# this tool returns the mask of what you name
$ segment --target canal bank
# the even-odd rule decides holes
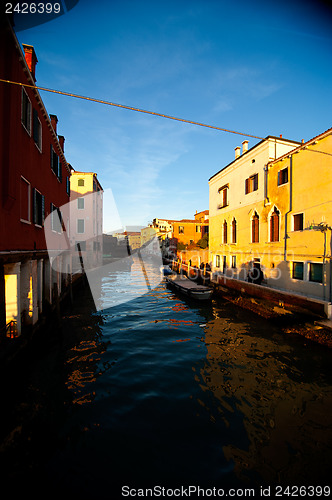
[[[22,358],[25,354],[26,348],[36,337],[47,336],[52,326],[59,325],[62,311],[73,306],[74,298],[80,289],[88,287],[88,283],[85,275],[77,274],[72,276],[71,280],[67,287],[63,288],[61,295],[55,292],[53,296],[53,302],[44,301],[43,308],[43,312],[40,314],[37,322],[33,324],[25,324],[22,329],[20,335],[16,335],[9,336],[4,333],[0,336],[0,370],[5,370],[13,362]]]
[[[175,262],[172,267],[177,273],[181,273],[193,280],[213,288],[213,297],[227,301],[241,308],[252,312],[259,316],[268,320],[279,327],[285,334],[295,333],[327,347],[332,348],[332,322],[328,317],[330,316],[331,304],[317,299],[312,299],[285,291],[276,290],[264,285],[258,285],[214,274],[204,270],[191,267],[186,263]]]

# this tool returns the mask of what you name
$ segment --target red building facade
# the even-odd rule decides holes
[[[46,248],[43,226],[43,222],[53,206],[58,207],[69,202],[70,191],[69,186],[70,169],[66,161],[63,150],[64,138],[57,135],[57,116],[49,116],[40,97],[38,90],[13,84],[0,82],[0,176],[1,181],[0,200],[0,251],[17,250],[42,250]],[[0,66],[0,73],[4,79],[29,85],[35,85],[35,68],[37,60],[33,47],[24,45],[22,50],[10,25],[7,24],[0,34],[1,45]]]
[[[52,302],[55,288],[59,294],[63,283],[63,270],[69,271],[68,262],[58,265],[59,272],[54,272],[50,266],[44,232],[44,220],[56,208],[69,203],[70,195],[70,168],[64,155],[64,137],[57,134],[57,116],[48,115],[38,90],[30,87],[36,84],[36,65],[38,61],[33,47],[26,45],[20,46],[10,22],[2,19],[0,29],[0,77],[5,80],[22,84],[0,82],[0,333],[11,323],[15,323],[15,328],[20,335],[22,326],[25,322],[33,324],[37,322],[46,300]]]

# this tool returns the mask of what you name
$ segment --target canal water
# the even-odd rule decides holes
[[[140,488],[159,486],[167,488],[194,485],[204,488],[254,488],[258,497],[261,486],[326,485],[330,483],[332,393],[331,350],[298,336],[281,334],[277,326],[219,299],[206,303],[190,302],[167,288],[164,280],[147,294],[135,276],[140,264],[134,260],[132,267],[111,273],[103,279],[101,290],[104,308],[96,312],[88,287],[81,289],[73,307],[64,311],[61,319],[31,343],[26,354],[1,379],[1,484],[8,483],[13,491],[33,492],[47,498],[52,494],[73,493],[78,498],[121,498],[121,486]],[[130,288],[131,300],[117,302],[117,296],[127,294]]]

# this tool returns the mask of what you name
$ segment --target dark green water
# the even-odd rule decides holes
[[[27,361],[22,361],[1,383],[1,472],[3,482],[8,482],[12,488],[49,498],[51,494],[75,494],[75,498],[121,498],[121,486],[128,485],[135,488],[162,486],[170,488],[193,485],[209,488],[254,488],[258,497],[261,485],[328,485],[332,455],[331,440],[332,390],[331,351],[299,337],[281,335],[273,325],[227,303],[213,300],[207,304],[190,303],[177,296],[162,283],[154,290],[125,303],[94,313],[88,290],[82,290],[73,310],[64,313],[60,329],[56,324],[47,337],[30,347]],[[115,295],[126,291],[130,273],[124,271],[103,281],[104,304],[110,306]]]

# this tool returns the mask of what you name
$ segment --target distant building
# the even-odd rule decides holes
[[[209,227],[209,211],[206,210],[195,214],[195,219],[185,219],[179,220],[155,218],[151,224],[141,230],[141,246],[148,242],[151,238],[156,237],[159,239],[161,251],[164,256],[176,255],[179,246],[194,246],[202,239],[204,235],[208,235]]]
[[[51,304],[62,290],[67,280],[67,273],[71,271],[70,254],[63,253],[57,259],[56,269],[50,266],[43,225],[47,216],[69,202],[70,190],[70,170],[64,154],[64,137],[57,133],[57,116],[48,114],[38,90],[23,85],[35,85],[37,57],[34,48],[29,45],[23,45],[23,51],[9,21],[1,19],[0,36],[0,73],[2,78],[10,81],[21,82],[23,86],[6,83],[0,83],[0,275],[0,333],[6,335],[20,335],[24,326],[37,323],[46,303]],[[62,229],[54,229],[55,239],[62,238]]]
[[[77,250],[81,252],[83,259],[85,269],[91,269],[101,266],[103,261],[103,190],[96,173],[76,171],[72,169],[71,181],[70,198],[71,203],[70,226],[71,244],[76,246]],[[73,266],[74,271],[80,271],[81,265],[77,254]]]
[[[132,251],[137,250],[141,245],[141,234],[140,232],[132,231],[125,231],[125,235],[127,236],[129,246],[131,250]]]

